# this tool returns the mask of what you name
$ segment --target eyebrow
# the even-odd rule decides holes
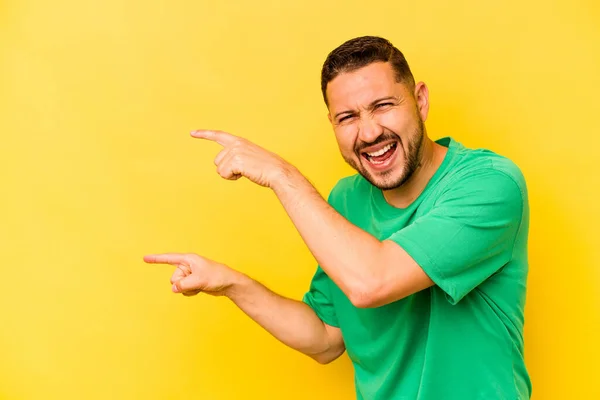
[[[399,99],[395,96],[387,96],[375,100],[373,101],[369,104],[368,108],[371,109],[378,103],[382,101],[389,100],[397,100]],[[350,114],[354,112],[350,110],[346,110],[335,114],[334,118],[336,119],[340,116],[344,114]]]

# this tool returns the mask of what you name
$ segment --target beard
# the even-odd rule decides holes
[[[384,190],[391,190],[400,187],[410,179],[420,164],[421,151],[424,135],[424,125],[422,119],[417,115],[418,122],[414,132],[408,137],[410,137],[405,150],[402,139],[395,133],[388,131],[379,136],[376,140],[371,143],[360,142],[355,145],[354,151],[357,159],[344,157],[345,161],[362,176],[373,185],[379,189]],[[396,176],[398,167],[379,173],[375,177],[363,164],[364,158],[361,154],[361,149],[390,140],[395,140],[397,144],[395,151],[403,151],[403,163],[401,166],[400,174]]]

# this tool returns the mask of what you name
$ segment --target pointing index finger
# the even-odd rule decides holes
[[[223,131],[211,130],[195,130],[191,132],[191,136],[197,138],[213,141],[218,143],[223,146],[227,146],[233,143],[237,138],[237,137],[229,133]]]
[[[165,264],[176,265],[184,263],[187,263],[187,258],[184,254],[172,253],[166,253],[162,254],[150,254],[144,256],[144,262],[151,264]]]

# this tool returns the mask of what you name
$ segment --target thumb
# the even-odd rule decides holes
[[[199,280],[196,276],[192,274],[174,282],[171,290],[175,293],[181,293],[190,291],[194,290],[198,290],[202,288],[201,282]]]

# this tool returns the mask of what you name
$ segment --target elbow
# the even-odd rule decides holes
[[[336,357],[332,357],[325,354],[320,354],[322,355],[313,355],[312,358],[317,362],[322,365],[326,365],[331,363],[332,362],[336,359]]]
[[[310,357],[320,364],[323,365],[330,364],[341,356],[345,351],[345,346],[343,342],[324,352],[310,355]]]
[[[356,294],[350,297],[349,298],[353,306],[357,308],[364,309],[377,307],[378,303],[373,295],[368,293],[362,293],[360,294]]]
[[[379,306],[381,301],[381,295],[382,291],[380,286],[376,284],[366,282],[362,282],[357,284],[349,290],[347,296],[350,301],[354,307],[359,308],[373,308]]]
[[[346,281],[344,291],[351,303],[358,308],[372,308],[379,307],[404,298],[411,294],[410,281],[415,279],[420,269],[412,259],[407,259],[408,255],[403,251],[398,255],[400,247],[386,240],[378,253],[380,257],[375,257],[372,264],[363,267],[360,276],[356,276],[351,280]],[[414,263],[415,267],[409,270],[410,262]],[[402,259],[402,255],[407,256]]]
[[[351,287],[348,287],[346,294],[352,305],[357,308],[363,309],[380,307],[395,301],[400,300],[409,294],[401,292],[395,287],[390,279],[365,279]]]

